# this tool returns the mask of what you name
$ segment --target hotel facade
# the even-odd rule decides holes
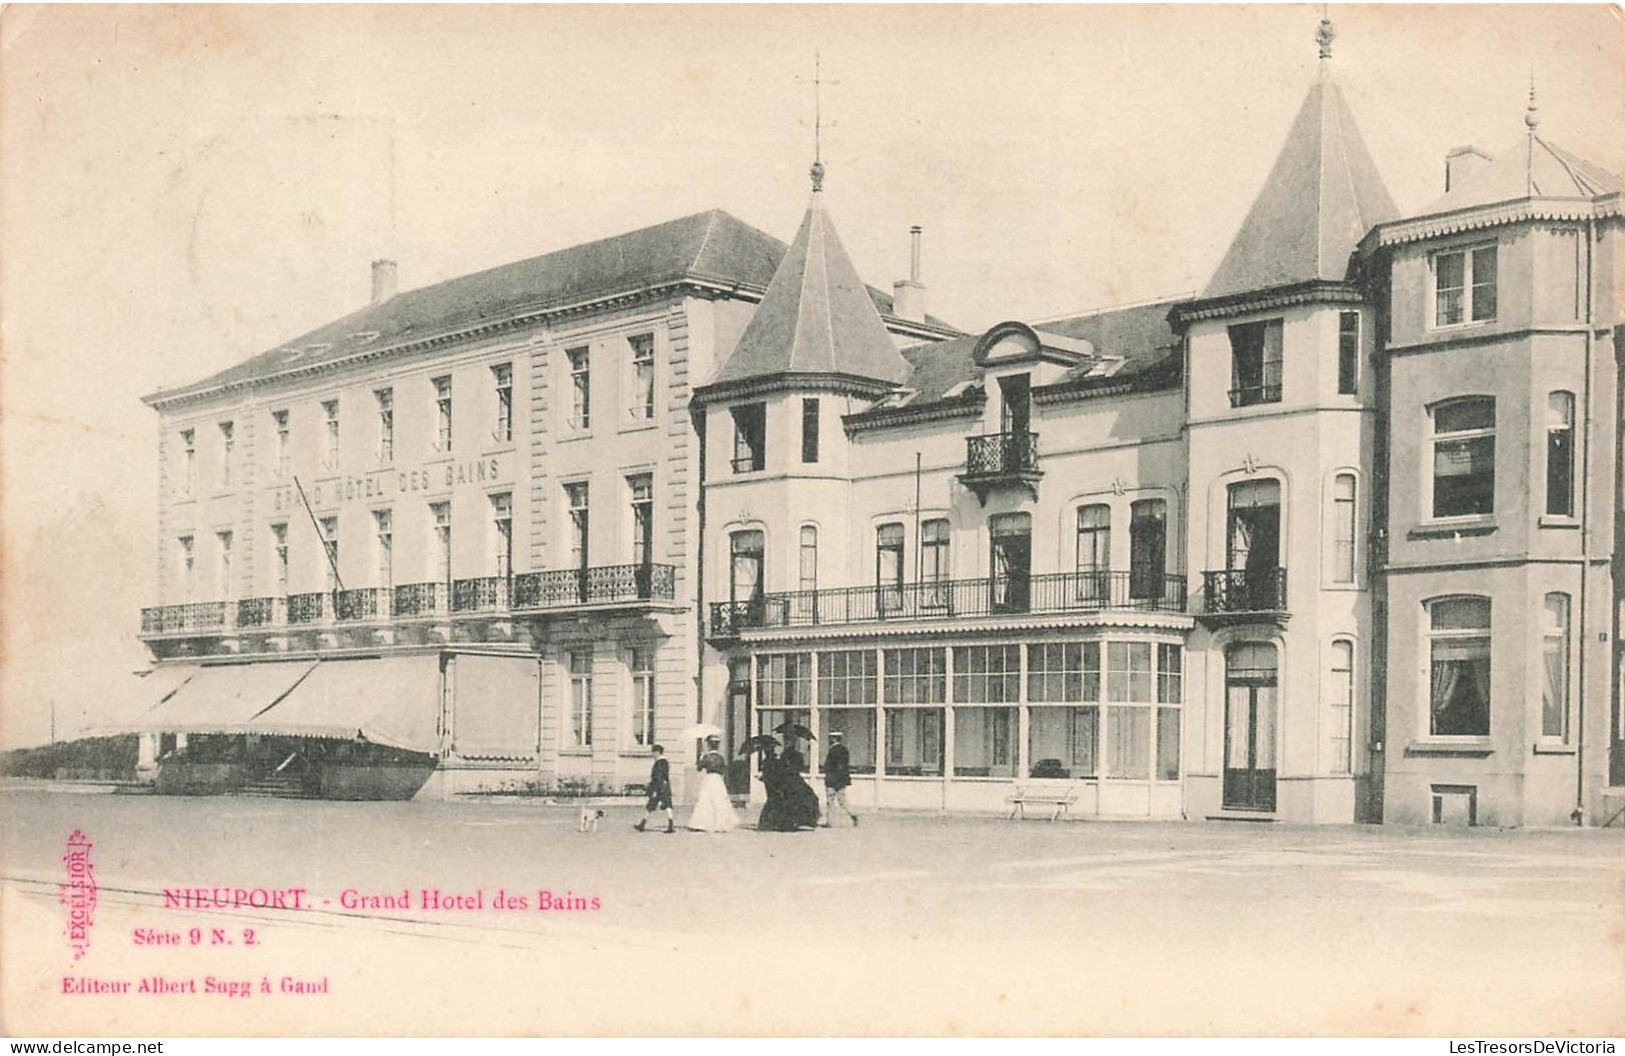
[[[926,315],[918,267],[886,297],[863,284],[837,237],[814,165],[812,202],[790,247],[717,211],[400,295],[383,263],[370,307],[206,381],[148,399],[160,415],[160,601],[142,617],[156,659],[143,752],[180,788],[241,785],[251,742],[297,758],[316,794],[433,794],[533,779],[615,786],[641,781],[656,740],[685,768],[697,722],[720,726],[730,747],[790,722],[810,728],[809,777],[829,732],[841,731],[853,757],[854,801],[872,808],[1001,811],[1017,791],[1072,799],[1074,813],[1099,816],[1533,825],[1607,822],[1625,803],[1620,707],[1621,523],[1622,182],[1543,139],[1533,104],[1516,144],[1499,153],[1454,152],[1443,197],[1411,215],[1394,206],[1328,67],[1325,33],[1322,66],[1249,213],[1201,295],[1038,323],[1012,320],[966,335]]]

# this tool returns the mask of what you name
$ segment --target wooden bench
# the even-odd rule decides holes
[[[1077,799],[1077,789],[1071,785],[1062,787],[1026,787],[1018,786],[1015,792],[1005,800],[1012,805],[1011,820],[1026,817],[1025,809],[1029,804],[1046,806],[1052,809],[1050,820],[1057,821]]]

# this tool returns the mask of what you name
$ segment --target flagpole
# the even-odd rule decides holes
[[[316,516],[297,475],[293,479],[301,501],[306,510],[325,556],[334,575],[335,587],[335,593],[343,589],[342,580],[331,550],[328,545]]]

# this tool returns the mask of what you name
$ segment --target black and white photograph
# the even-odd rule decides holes
[[[986,1037],[1610,1038],[1625,1030],[1625,15],[1600,5],[338,5],[5,7],[0,27],[0,1031],[11,1037]]]

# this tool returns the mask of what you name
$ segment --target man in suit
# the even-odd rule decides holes
[[[839,731],[832,731],[828,734],[832,743],[822,768],[826,787],[826,803],[824,827],[830,827],[836,805],[851,819],[854,828],[858,825],[859,818],[851,809],[847,800],[847,790],[851,783],[850,770],[850,752],[844,744],[844,735]]]
[[[657,809],[663,809],[667,820],[666,833],[670,834],[675,832],[669,764],[663,754],[663,746],[657,744],[652,747],[654,758],[647,789],[646,816],[634,825],[638,832],[646,831],[647,822]]]

